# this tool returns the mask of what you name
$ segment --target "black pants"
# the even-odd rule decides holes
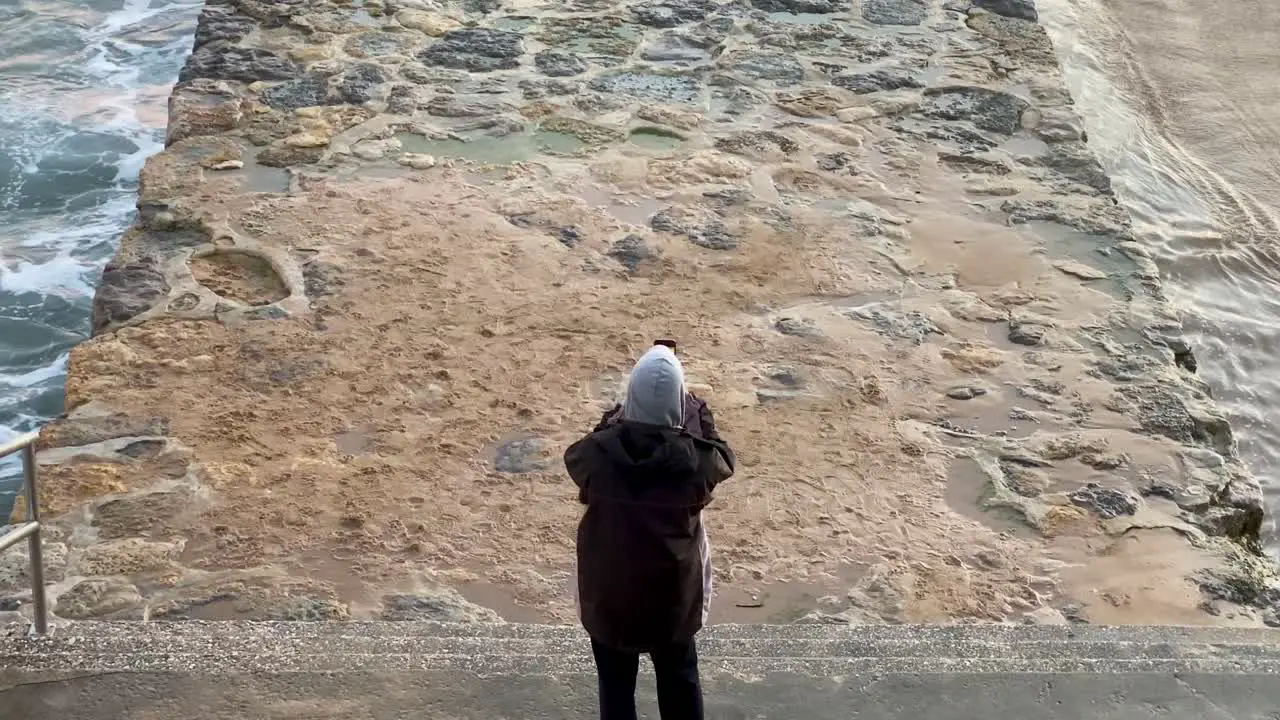
[[[659,708],[662,720],[703,720],[703,703],[698,674],[696,647],[691,638],[687,644],[674,644],[649,652],[655,669]],[[636,720],[635,691],[639,660],[639,653],[614,649],[593,640],[592,647],[598,673],[600,720]]]

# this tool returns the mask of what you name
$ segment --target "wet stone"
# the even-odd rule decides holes
[[[924,116],[936,119],[954,121],[970,121],[979,129],[1011,135],[1021,127],[1021,114],[1030,107],[1029,103],[1013,95],[980,87],[948,87],[934,90],[927,90],[921,111]]]
[[[193,48],[198,48],[213,42],[223,41],[234,43],[242,39],[252,31],[259,24],[255,19],[240,13],[238,8],[232,3],[221,3],[207,2],[198,19]]]
[[[968,400],[988,394],[987,390],[981,387],[963,386],[948,390],[945,394],[949,398],[957,400]]]
[[[349,67],[343,74],[342,78],[337,87],[338,94],[344,102],[356,105],[360,105],[374,98],[376,89],[390,79],[386,71],[379,66],[365,63]]]
[[[655,260],[661,255],[656,249],[650,247],[643,237],[632,234],[614,242],[607,255],[620,263],[630,271],[635,273],[645,261]]]
[[[568,227],[555,228],[555,237],[564,245],[569,248],[574,248],[582,242],[583,236],[580,230],[575,227],[570,226]]]
[[[74,447],[96,443],[123,437],[150,436],[162,436],[168,433],[168,420],[162,417],[132,418],[118,413],[109,415],[59,418],[44,427],[41,436],[41,448]]]
[[[430,100],[426,105],[427,113],[433,116],[457,118],[466,117],[491,117],[512,109],[504,103],[480,101],[470,101],[455,95],[438,95]]]
[[[920,344],[930,335],[942,335],[943,333],[932,321],[918,311],[899,312],[876,306],[866,306],[852,309],[847,312],[850,317],[868,322],[881,334],[892,337],[909,340],[916,344]]]
[[[800,371],[794,367],[787,365],[777,365],[767,369],[765,373],[765,377],[774,383],[787,388],[799,388],[804,386],[804,378]]]
[[[824,171],[848,175],[858,175],[860,170],[857,164],[857,156],[849,152],[839,151],[832,153],[822,153],[814,156],[818,168]]]
[[[263,91],[261,95],[262,102],[274,109],[287,112],[307,107],[336,104],[329,96],[328,78],[318,75],[309,75],[273,86]]]
[[[519,64],[518,59],[524,52],[523,37],[520,33],[483,28],[467,28],[447,32],[442,39],[419,53],[417,57],[425,64],[476,72],[490,72],[495,70],[516,68]]]
[[[150,309],[169,292],[169,286],[163,274],[150,265],[138,263],[119,266],[109,265],[104,272],[93,301],[93,328],[95,335],[114,324],[125,322]]]
[[[501,617],[494,611],[468,602],[454,589],[442,588],[429,594],[411,594],[388,595],[383,598],[383,606],[382,619],[389,621],[420,621],[462,623],[478,622],[493,623],[502,623]]]
[[[741,74],[754,79],[775,81],[778,85],[789,86],[803,81],[805,73],[803,66],[796,60],[794,54],[776,53],[752,53],[743,56],[732,64],[732,69]]]
[[[328,599],[308,597],[295,597],[285,599],[268,610],[266,619],[275,621],[302,622],[340,621],[350,619],[349,610],[344,604]]]
[[[1127,493],[1116,489],[1102,487],[1095,483],[1089,483],[1086,487],[1078,489],[1070,494],[1070,499],[1075,505],[1091,510],[1104,519],[1110,519],[1123,515],[1133,515],[1137,510],[1137,500]]]
[[[407,115],[416,111],[422,104],[422,99],[416,86],[407,84],[399,84],[392,87],[388,96],[387,105],[387,111],[391,113]]]
[[[717,8],[717,4],[712,0],[671,0],[664,2],[650,3],[633,7],[632,11],[637,21],[643,25],[659,28],[671,28],[682,24],[701,21]]]
[[[925,20],[927,7],[922,0],[864,0],[862,7],[862,16],[868,22],[879,25],[919,25]]]
[[[233,47],[220,41],[207,44],[194,51],[188,58],[179,76],[179,82],[187,82],[200,78],[220,80],[231,80],[249,83],[257,81],[285,80],[301,75],[301,69],[293,62],[267,50]]]
[[[494,469],[499,472],[517,474],[540,472],[545,470],[550,466],[548,461],[541,456],[546,444],[538,438],[520,438],[503,443],[496,451]]]
[[[410,34],[404,33],[393,33],[381,31],[373,31],[353,36],[344,44],[347,53],[357,57],[378,57],[405,54],[413,45]]]
[[[740,132],[726,137],[717,138],[714,143],[715,148],[724,152],[746,155],[760,153],[780,152],[785,155],[790,155],[800,151],[800,145],[786,136],[770,130]]]
[[[1036,346],[1043,343],[1048,333],[1050,328],[1043,324],[1022,320],[1015,319],[1010,322],[1008,333],[1009,341],[1016,344],[1030,346]]]
[[[590,83],[589,88],[605,93],[615,93],[643,99],[680,104],[689,104],[695,102],[702,93],[703,87],[699,81],[691,77],[633,72],[624,72],[597,77]]]
[[[686,64],[705,62],[711,60],[711,54],[699,44],[693,42],[687,38],[674,34],[663,34],[645,45],[641,53],[641,59],[652,62],[665,62]]]
[[[847,0],[751,0],[752,7],[765,12],[783,12],[795,14],[827,14],[840,12],[849,8],[850,4]]]
[[[545,50],[536,54],[534,59],[537,70],[545,75],[553,77],[566,77],[581,74],[587,70],[586,62],[574,54],[549,50]]]
[[[59,596],[53,612],[60,617],[71,619],[81,619],[98,618],[131,609],[143,601],[135,585],[123,580],[112,578],[93,578],[80,582]]]
[[[773,328],[781,334],[795,337],[806,338],[817,338],[822,336],[821,332],[811,320],[791,317],[782,317],[775,321]]]
[[[1031,163],[1051,169],[1072,181],[1101,193],[1109,195],[1112,191],[1111,180],[1087,144],[1080,142],[1066,142],[1051,145],[1049,151],[1035,158]]]
[[[1034,0],[972,0],[972,6],[1003,16],[1035,22],[1038,21],[1038,14]]]
[[[858,94],[864,94],[902,89],[914,89],[925,87],[914,73],[900,69],[884,69],[863,73],[841,75],[834,77],[831,82],[836,86]]]

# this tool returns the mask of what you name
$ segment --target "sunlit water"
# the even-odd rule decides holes
[[[171,0],[49,0],[44,2],[0,0],[0,441],[34,428],[61,411],[68,348],[88,336],[91,295],[100,273],[134,210],[137,175],[145,159],[162,148],[167,96],[191,44],[199,2]],[[17,470],[16,457],[0,463],[0,512],[8,506]]]

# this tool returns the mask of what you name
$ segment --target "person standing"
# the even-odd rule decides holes
[[[594,431],[569,447],[563,460],[579,491],[579,499],[586,507],[577,532],[578,597],[581,620],[589,635],[597,668],[601,720],[636,720],[635,689],[640,653],[650,654],[656,674],[659,708],[663,720],[703,720],[703,706],[694,637],[706,621],[711,595],[711,565],[702,513],[717,485],[734,474],[735,455],[717,433],[708,404],[687,392],[681,363],[672,348],[657,344],[641,357],[631,373],[624,404],[606,413]]]

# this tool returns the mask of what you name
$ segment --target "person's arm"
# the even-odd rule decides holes
[[[589,451],[590,436],[586,436],[573,444],[565,451],[564,460],[567,471],[579,490],[579,501],[583,504],[587,504],[589,483],[588,462],[585,454]]]
[[[715,447],[714,461],[715,465],[711,474],[712,489],[721,482],[728,479],[734,474],[736,467],[736,459],[734,453],[728,445],[718,434],[712,412],[705,401],[695,398],[698,406],[697,413],[698,424],[701,431],[701,437]]]
[[[622,404],[615,404],[615,406],[603,414],[601,419],[592,432],[597,432],[606,428],[613,423],[620,419],[622,411]]]

